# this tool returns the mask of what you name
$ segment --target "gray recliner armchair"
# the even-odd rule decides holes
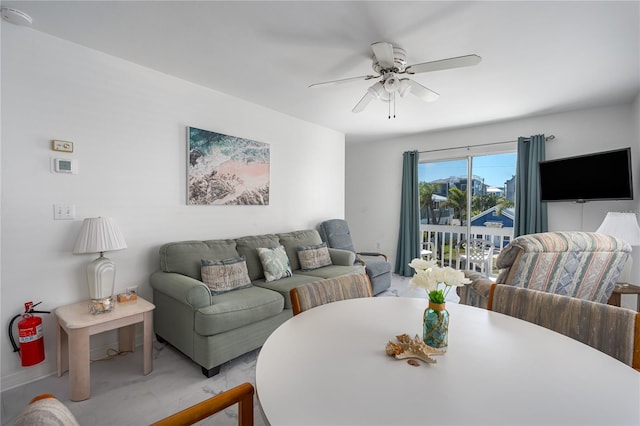
[[[624,241],[608,235],[589,232],[570,231],[562,232],[557,231],[523,235],[516,238],[502,250],[496,261],[496,266],[501,270],[494,283],[542,291],[606,304],[613,291],[620,273],[631,251],[631,246]],[[465,275],[472,281],[469,285],[458,287],[460,303],[483,308],[487,308],[490,289],[493,281],[474,271],[466,271]]]
[[[363,265],[371,282],[373,296],[376,295],[391,287],[391,276],[392,266],[387,260],[387,255],[376,252],[357,252],[354,247],[347,222],[341,219],[332,219],[322,222],[319,226],[319,232],[323,241],[326,242],[328,247],[352,251],[356,254],[356,262]],[[361,257],[376,258],[378,259],[362,259]]]

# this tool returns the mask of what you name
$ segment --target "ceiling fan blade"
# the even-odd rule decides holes
[[[441,70],[462,67],[477,65],[481,61],[481,57],[477,55],[465,55],[467,56],[462,56],[424,63],[411,65],[406,67],[404,72],[410,74],[414,74]]]
[[[361,112],[367,107],[371,100],[373,100],[373,97],[368,91],[355,106],[352,110],[353,113],[357,113]]]
[[[380,66],[384,69],[390,69],[394,68],[394,51],[392,43],[382,42],[378,42],[371,45],[374,55],[378,62]]]
[[[380,77],[381,76],[368,75],[366,76],[361,76],[348,78],[324,82],[316,83],[309,85],[308,88],[313,88],[330,85],[340,84],[361,80],[369,80],[371,79]]]
[[[401,79],[408,83],[410,87],[410,92],[421,99],[426,102],[432,102],[438,99],[440,95],[437,93],[414,81],[410,79]]]

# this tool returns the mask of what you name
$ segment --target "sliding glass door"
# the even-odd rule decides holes
[[[488,242],[482,250],[486,257],[479,269],[491,277],[493,267],[491,261],[510,240],[513,235],[513,225],[515,193],[516,152],[472,156],[434,161],[422,161],[419,166],[419,186],[423,256],[435,258],[443,265],[458,268],[476,267],[467,263],[469,255],[467,245],[474,240],[484,240]]]

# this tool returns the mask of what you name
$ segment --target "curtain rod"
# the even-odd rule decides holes
[[[418,153],[425,153],[443,151],[458,149],[465,149],[463,148],[469,149],[472,147],[477,147],[497,145],[504,144],[510,144],[518,142],[516,139],[512,141],[494,142],[490,143],[462,146],[453,147],[437,149],[421,151]],[[555,139],[555,135],[550,135],[545,137],[545,141],[551,141]],[[525,138],[524,141],[526,143],[530,141],[530,138]]]

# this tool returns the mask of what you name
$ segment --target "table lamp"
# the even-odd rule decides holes
[[[596,231],[598,233],[607,234],[621,239],[633,246],[640,246],[640,228],[637,221],[636,214],[631,212],[608,212],[604,220],[600,226]],[[630,254],[618,279],[621,286],[629,285],[631,279],[631,269],[633,260]]]
[[[92,315],[111,312],[115,304],[114,296],[115,276],[116,271],[114,262],[104,256],[103,252],[127,248],[126,242],[115,221],[111,218],[98,217],[84,219],[73,250],[73,254],[100,253],[99,257],[87,265],[87,278],[90,298],[89,310]]]

